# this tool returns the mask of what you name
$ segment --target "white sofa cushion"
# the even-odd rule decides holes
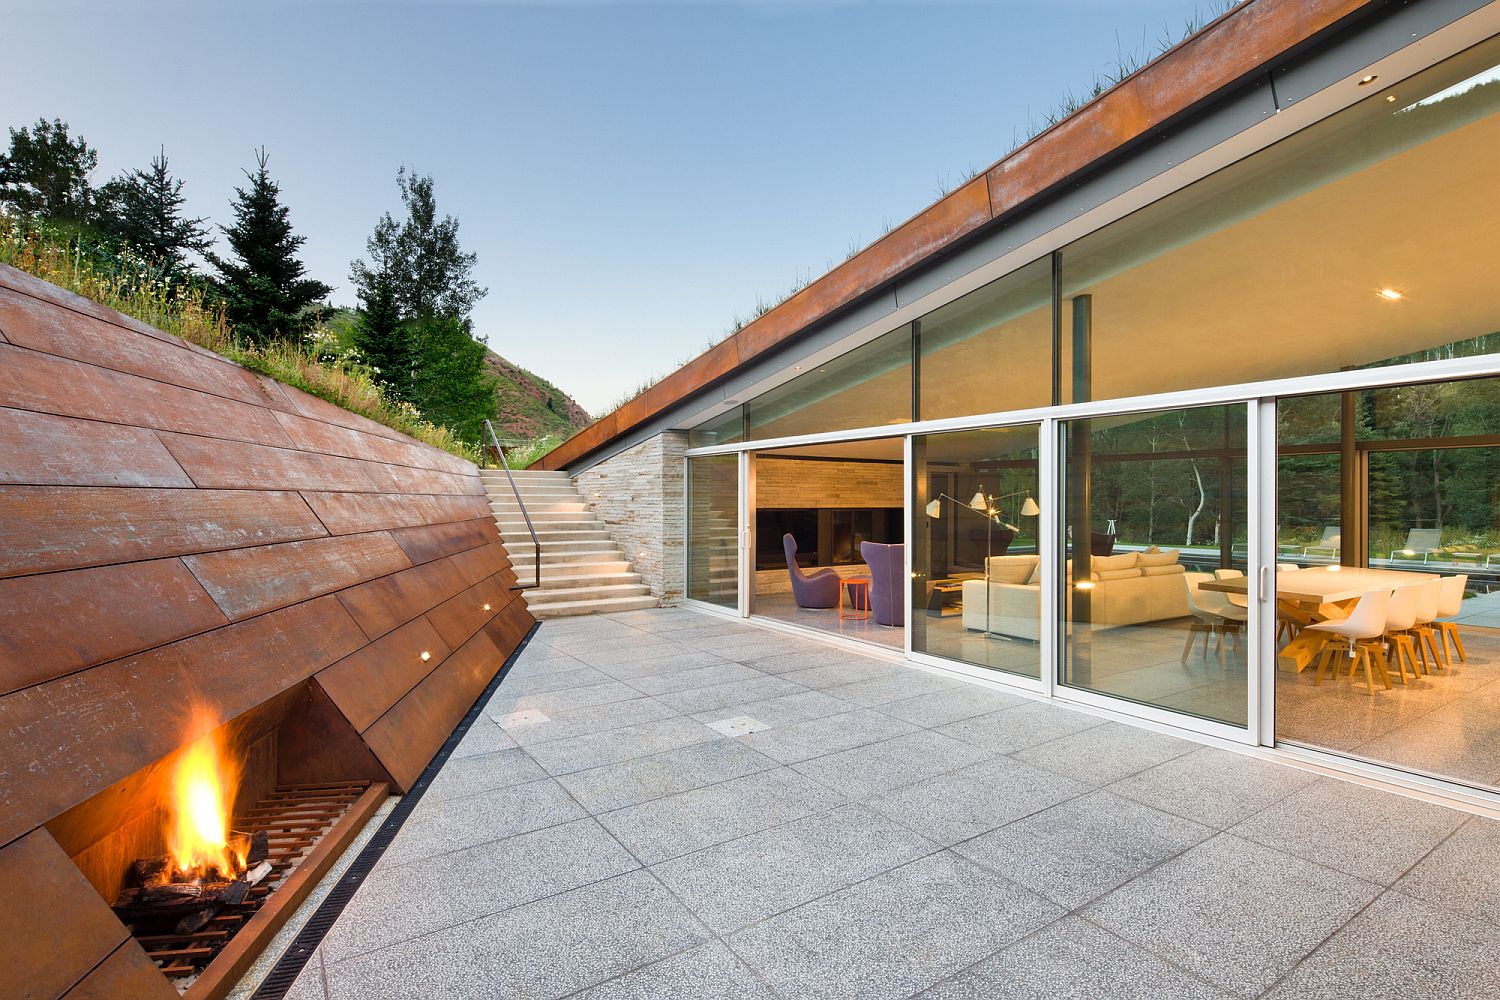
[[[1039,555],[1009,555],[991,557],[989,561],[990,581],[999,584],[1022,584],[1028,581],[1036,570],[1039,563]]]
[[[1090,568],[1092,572],[1103,574],[1112,571],[1136,568],[1139,553],[1133,551],[1111,556],[1092,556],[1090,562]],[[1100,579],[1108,579],[1106,576]]]
[[[1180,550],[1174,549],[1162,551],[1154,549],[1138,554],[1138,563],[1143,568],[1168,566],[1179,562],[1180,556]]]
[[[1142,567],[1141,572],[1142,576],[1161,576],[1180,575],[1185,573],[1185,568],[1182,564],[1175,562],[1168,565],[1160,565],[1146,566]]]

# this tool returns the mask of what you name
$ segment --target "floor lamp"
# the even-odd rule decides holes
[[[1021,516],[1035,516],[1039,514],[1039,508],[1033,497],[1024,490],[998,497],[985,493],[982,484],[967,504],[945,493],[940,493],[939,497],[926,504],[926,514],[935,520],[941,517],[941,502],[946,499],[959,507],[968,509],[985,516],[987,524],[984,570],[986,602],[984,635],[988,638],[1004,638],[993,633],[991,629],[991,568],[993,528],[995,523],[1002,523],[1005,528],[1017,533],[1019,528],[999,520],[1001,511],[998,505],[1000,501],[1022,495],[1027,496],[1020,509]]]

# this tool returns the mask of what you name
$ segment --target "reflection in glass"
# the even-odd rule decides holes
[[[1276,673],[1276,738],[1476,785],[1500,788],[1500,713],[1490,692],[1500,690],[1500,379],[1489,378],[1392,387],[1278,400],[1278,669]],[[1304,626],[1345,615],[1362,593],[1435,582],[1438,596],[1429,633],[1436,642],[1428,665],[1387,662],[1392,685],[1353,683],[1342,668],[1315,684],[1321,659],[1319,631]],[[1313,584],[1333,571],[1352,583],[1333,599],[1312,598]],[[1379,641],[1384,649],[1400,642],[1394,629]],[[1455,633],[1466,655],[1456,656]]]
[[[1242,586],[1247,563],[1245,406],[1231,405],[1076,421],[1063,425],[1063,546],[1067,552],[1062,584],[1066,621],[1062,683],[1173,711],[1242,726],[1247,723],[1248,693],[1245,633],[1249,605],[1244,595],[1214,589],[1223,584]]]
[[[1038,502],[1038,425],[914,436],[913,441],[913,605],[910,616],[913,650],[1030,677],[1040,677]]]
[[[756,397],[748,403],[748,431],[750,440],[755,440],[909,422],[912,418],[912,330],[908,325],[800,374],[788,382]]]
[[[738,456],[731,454],[688,458],[687,463],[687,544],[688,552],[687,597],[733,609],[738,606]]]
[[[711,418],[688,431],[689,446],[694,448],[737,443],[744,438],[743,406],[736,406],[724,413]]]

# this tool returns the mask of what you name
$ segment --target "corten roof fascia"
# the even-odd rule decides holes
[[[561,470],[730,374],[740,366],[778,347],[812,325],[861,299],[991,223],[1044,196],[1073,177],[1130,146],[1154,130],[1201,105],[1365,7],[1379,5],[1371,0],[1247,0],[1006,156],[985,171],[612,412],[595,421],[539,459],[534,468]]]

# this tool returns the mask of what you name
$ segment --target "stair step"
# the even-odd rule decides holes
[[[573,573],[570,566],[564,563],[564,567],[555,567],[561,571],[553,573],[544,565],[540,590],[554,590],[587,587],[630,585],[643,586],[640,573],[628,571],[601,573]]]
[[[533,616],[539,620],[543,620],[589,614],[599,614],[633,610],[641,610],[658,607],[658,601],[654,596],[648,594],[641,596],[624,597],[596,600],[586,600],[542,605],[531,608]],[[530,597],[539,592],[527,591],[528,604],[530,608]]]
[[[527,503],[524,510],[535,520],[538,516],[549,515],[576,515],[593,516],[587,504],[580,501],[566,501],[534,504]],[[521,506],[513,503],[507,504],[490,501],[491,511],[498,517],[507,518],[521,518]]]
[[[597,548],[593,549],[553,549],[543,548],[541,561],[544,568],[550,565],[566,563],[627,563],[622,558],[623,554],[617,546],[612,549]],[[522,546],[506,545],[508,555],[513,566],[528,568],[535,563],[533,547],[529,544]]]
[[[544,581],[560,577],[585,576],[606,576],[635,575],[629,561],[619,560],[579,561],[573,560],[549,561],[544,555],[542,565]],[[533,561],[528,560],[521,564],[512,559],[512,567],[521,566],[526,574],[532,574]]]
[[[617,597],[639,596],[650,592],[648,587],[643,584],[628,584],[610,584],[595,586],[585,586],[550,588],[544,588],[530,592],[528,599],[529,605],[538,602],[548,604],[588,599],[605,599]]]
[[[551,479],[565,479],[569,478],[565,472],[551,470],[511,470],[509,474],[517,480],[528,479],[538,480]],[[499,468],[485,468],[480,470],[481,477],[505,479],[507,475],[506,470]]]

